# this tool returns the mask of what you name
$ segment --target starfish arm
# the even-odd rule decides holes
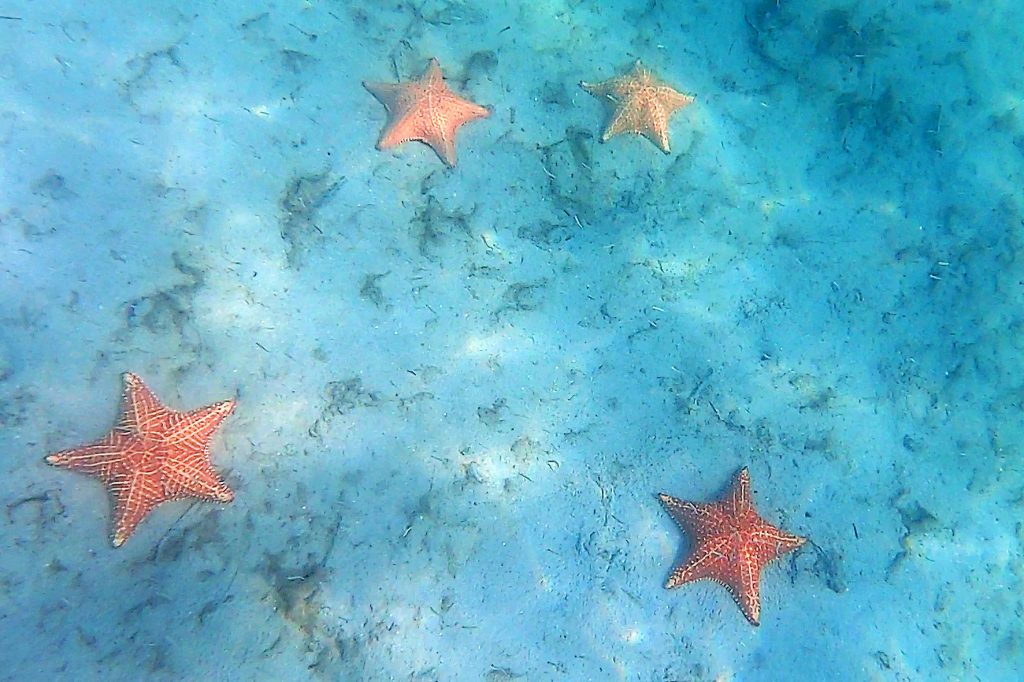
[[[664,108],[666,115],[670,115],[674,112],[689,105],[694,101],[693,97],[683,94],[668,86],[663,86],[656,89],[656,96]]]
[[[452,167],[456,165],[457,158],[455,145],[453,137],[439,135],[424,139],[423,141],[430,146],[447,166]]]
[[[732,540],[727,536],[722,536],[721,543],[717,548],[719,561],[710,566],[710,574],[704,576],[718,583],[724,587],[747,618],[754,626],[759,625],[760,603],[760,572],[763,565],[756,556],[752,556],[750,548],[735,548],[730,546]]]
[[[450,109],[449,119],[455,123],[453,130],[470,121],[481,118],[487,118],[492,114],[490,109],[460,97],[453,95],[449,103]]]
[[[210,440],[225,418],[233,412],[235,405],[234,400],[226,400],[212,405],[187,412],[172,412],[162,435],[162,439],[165,443],[183,446],[191,450],[204,452],[208,450]]]
[[[227,503],[234,499],[234,493],[212,467],[206,455],[191,454],[186,456],[169,458],[162,471],[164,486],[169,498],[178,499],[191,497],[200,499]]]
[[[653,74],[650,70],[643,66],[641,60],[636,60],[631,70],[623,79],[635,80],[647,85],[655,81]]]
[[[431,108],[430,126],[431,130],[430,134],[424,136],[423,141],[433,148],[440,158],[450,167],[454,167],[456,163],[456,155],[455,142],[458,128],[472,120],[489,117],[491,111],[474,103],[456,96],[452,95],[445,100],[444,107]]]
[[[174,498],[189,497],[225,502],[233,500],[233,493],[213,469],[209,461],[209,448],[212,437],[223,421],[233,411],[235,404],[232,399],[186,413],[174,413],[171,426],[164,435],[168,455],[162,467],[164,482],[169,495]]]
[[[712,579],[721,581],[720,576],[724,570],[728,570],[727,556],[728,548],[728,537],[722,536],[712,539],[707,542],[697,544],[687,559],[673,570],[666,583],[665,588],[671,589],[686,583],[704,579]]]
[[[693,99],[679,93],[666,85],[657,89],[651,98],[649,106],[642,108],[644,135],[658,146],[666,154],[670,153],[669,130],[669,117],[677,110],[689,104]]]
[[[143,381],[138,375],[127,371],[123,376],[124,387],[123,392],[123,412],[115,429],[129,436],[136,436],[153,428],[159,427],[161,423],[166,417],[169,411]]]
[[[731,579],[721,581],[726,587],[748,620],[755,626],[759,625],[759,617],[761,608],[759,587],[760,579],[760,565],[752,560],[740,561],[737,571],[738,575],[730,576]]]
[[[109,483],[122,470],[121,457],[121,451],[124,446],[124,437],[117,431],[113,431],[103,439],[87,445],[61,451],[48,455],[45,460],[50,465],[77,471],[97,477],[105,483]]]
[[[689,531],[692,526],[692,503],[676,498],[665,493],[659,493],[658,497],[663,506],[670,515],[683,530]]]
[[[747,466],[739,470],[735,476],[732,487],[728,494],[727,500],[733,512],[738,515],[744,513],[751,508],[750,477]]]
[[[665,153],[670,153],[670,149],[667,119],[667,115],[660,104],[654,102],[651,106],[644,108],[641,115],[642,124],[638,126],[639,132],[649,139]]]
[[[364,81],[363,86],[390,112],[394,107],[395,103],[401,95],[402,91],[402,84]]]
[[[430,58],[428,65],[420,79],[420,83],[426,87],[435,87],[443,84],[444,78],[439,62],[436,58]]]
[[[137,470],[116,477],[109,485],[110,491],[115,497],[114,526],[112,542],[115,547],[120,547],[131,535],[139,524],[154,507],[168,498],[156,475]]]
[[[751,546],[761,556],[765,556],[772,560],[798,548],[806,542],[806,538],[789,533],[766,523],[764,523],[751,534]]]
[[[614,103],[626,102],[632,98],[639,92],[643,90],[643,83],[636,80],[631,73],[626,75],[612,78],[599,84],[606,93],[606,97]]]
[[[643,132],[636,122],[636,116],[631,103],[627,103],[618,107],[613,114],[611,119],[602,136],[602,141],[608,141],[611,137],[625,132],[638,133]]]
[[[581,80],[580,87],[588,93],[596,97],[607,97],[611,94],[613,81],[605,81],[597,83],[589,83]]]
[[[396,117],[385,126],[376,146],[380,150],[387,149],[412,140],[426,141],[425,137],[417,131],[420,125],[419,118],[413,111],[401,117]]]
[[[663,130],[655,130],[645,136],[654,142],[656,146],[666,154],[670,154],[671,152],[669,137],[667,131]]]
[[[718,503],[697,503],[686,501],[661,493],[659,498],[666,510],[676,522],[679,527],[698,541],[717,533],[721,525],[721,515]]]

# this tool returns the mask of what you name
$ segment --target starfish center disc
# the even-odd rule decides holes
[[[124,462],[132,471],[147,474],[153,474],[159,471],[162,465],[161,459],[158,455],[159,450],[155,441],[148,439],[141,439],[127,447],[124,454]]]

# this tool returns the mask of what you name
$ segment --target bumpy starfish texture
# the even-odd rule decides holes
[[[190,498],[227,503],[233,500],[233,492],[212,468],[209,456],[210,441],[223,420],[233,411],[235,403],[229,400],[187,412],[175,411],[164,406],[138,376],[128,372],[124,376],[124,392],[122,413],[115,427],[103,438],[90,444],[48,455],[46,462],[54,466],[71,469],[97,477],[105,484],[115,501],[113,544],[117,548],[125,542],[145,516],[160,503],[170,500]]]
[[[432,58],[426,70],[419,80],[401,83],[364,82],[364,86],[384,105],[388,113],[388,120],[376,146],[380,150],[396,146],[408,141],[421,141],[429,145],[448,166],[453,167],[456,162],[455,140],[457,129],[471,120],[489,117],[490,110],[458,96],[451,91],[445,83],[438,61]]]
[[[719,582],[727,589],[752,625],[759,625],[760,607],[760,573],[768,563],[804,544],[806,538],[791,534],[769,524],[756,513],[751,500],[749,471],[743,467],[736,476],[731,489],[721,500],[710,503],[699,503],[680,500],[663,493],[659,495],[662,504],[677,523],[691,538],[692,550],[686,559],[673,569],[665,585],[668,590],[696,580],[709,579]]]
[[[666,153],[670,152],[668,129],[668,120],[672,113],[692,103],[694,98],[681,93],[660,81],[637,61],[631,71],[625,75],[598,83],[581,82],[581,87],[594,96],[608,100],[615,107],[610,121],[602,136],[602,141],[606,141],[615,135],[626,132],[640,134],[648,138]]]

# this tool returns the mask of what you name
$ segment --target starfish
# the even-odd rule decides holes
[[[745,466],[736,474],[731,490],[720,500],[710,503],[699,503],[680,500],[663,493],[658,496],[666,509],[676,522],[692,539],[692,550],[687,558],[673,569],[665,585],[668,590],[699,579],[709,579],[719,582],[727,589],[749,621],[755,626],[759,625],[760,605],[759,583],[761,571],[768,563],[804,544],[806,538],[791,534],[769,524],[756,513],[751,500],[749,472]]]
[[[380,151],[412,140],[421,141],[429,145],[450,168],[456,164],[455,137],[458,128],[471,120],[489,117],[490,110],[458,96],[451,91],[445,83],[438,61],[431,57],[427,68],[419,80],[402,83],[363,82],[364,87],[384,105],[388,113],[388,120],[376,146]]]
[[[213,469],[209,457],[210,441],[223,420],[233,411],[235,403],[230,400],[182,413],[165,407],[136,374],[125,373],[122,414],[114,428],[102,439],[80,447],[61,451],[46,457],[46,462],[54,466],[75,470],[97,477],[105,484],[115,501],[115,517],[112,541],[115,547],[121,546],[150,511],[160,503],[170,500],[189,498],[222,502],[232,502],[234,494]]]
[[[670,153],[668,130],[668,119],[672,113],[692,103],[694,98],[679,92],[660,81],[637,61],[631,71],[625,75],[598,83],[581,82],[581,87],[596,97],[605,98],[615,106],[613,115],[601,138],[604,143],[613,136],[626,132],[641,134],[648,138],[666,153]]]

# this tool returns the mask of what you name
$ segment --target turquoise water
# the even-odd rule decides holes
[[[1018,3],[882,2],[309,2],[0,3],[0,529],[0,678],[15,680],[852,680],[1011,679],[1023,662],[1021,421],[1022,230],[1024,226],[1024,7]],[[118,423],[123,372],[136,372],[171,409],[186,411],[234,398],[237,406],[211,440],[210,463],[235,493],[231,504],[179,499],[155,507],[121,548],[112,547],[113,503],[100,480],[45,465],[45,455],[97,440]],[[760,516],[809,542],[763,570],[760,627],[751,626],[723,587],[709,581],[662,587],[693,542],[658,504],[657,492],[701,503],[717,499],[745,465]],[[437,58],[453,91],[491,111],[459,129],[453,169],[421,142],[375,150],[388,112],[361,83],[413,81]],[[669,118],[670,153],[631,133],[601,141],[610,110],[578,85],[621,76],[639,59],[662,81],[696,100]]]

